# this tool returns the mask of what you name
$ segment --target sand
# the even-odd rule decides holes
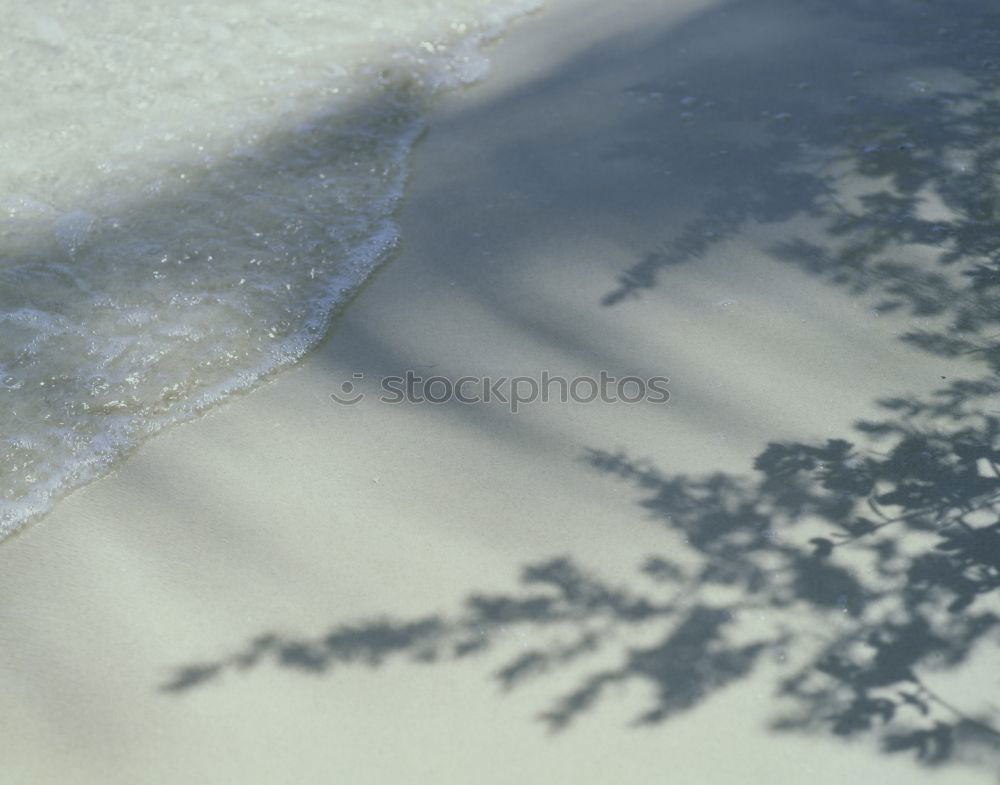
[[[223,669],[188,689],[168,690],[184,666],[225,661],[264,633],[313,642],[339,626],[375,619],[406,621],[453,615],[471,594],[515,592],[524,567],[565,556],[613,585],[629,586],[645,557],[673,547],[635,488],[594,471],[587,450],[623,451],[666,472],[750,474],[753,459],[769,441],[843,436],[888,393],[927,390],[959,366],[899,344],[904,317],[874,314],[865,302],[774,257],[773,244],[818,230],[820,222],[802,210],[808,184],[780,178],[783,150],[740,156],[760,128],[703,107],[708,98],[779,115],[812,83],[817,102],[850,90],[828,87],[845,52],[871,65],[907,58],[875,38],[853,40],[861,21],[813,14],[792,3],[764,4],[754,15],[737,3],[559,0],[517,27],[493,51],[493,77],[438,104],[416,153],[401,222],[403,245],[337,318],[329,339],[300,365],[191,424],[173,428],[140,447],[115,473],[72,494],[44,519],[0,546],[0,729],[2,782],[37,785],[345,783],[349,785],[617,783],[929,782],[945,775],[867,743],[774,731],[776,674],[768,663],[664,723],[635,727],[631,722],[650,698],[643,684],[623,683],[563,733],[551,734],[537,717],[584,675],[623,656],[615,645],[508,692],[499,688],[495,672],[533,640],[517,629],[486,652],[422,663],[418,647],[378,662],[309,667],[308,656]],[[375,399],[376,379],[412,368],[440,374],[661,374],[671,378],[669,404],[535,404],[514,415],[497,406],[384,404]],[[683,262],[661,268],[656,285],[607,305],[622,272],[671,248],[693,220],[719,218],[696,231],[722,234]],[[328,396],[358,372],[367,398],[354,406],[336,405]],[[985,769],[955,765],[946,771],[950,785],[991,781]],[[729,51],[765,68],[732,69],[713,45]],[[739,192],[748,182],[763,195],[740,215]]]

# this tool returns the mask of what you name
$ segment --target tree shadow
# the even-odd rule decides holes
[[[846,738],[876,732],[886,751],[914,751],[922,762],[940,764],[952,758],[959,743],[1000,751],[999,718],[960,709],[931,686],[939,674],[958,670],[984,651],[993,654],[1000,632],[995,593],[1000,581],[1000,422],[992,416],[935,429],[910,412],[878,422],[877,437],[889,443],[879,451],[870,442],[871,428],[862,423],[859,442],[772,443],[755,459],[755,478],[720,473],[701,477],[661,474],[654,466],[623,454],[589,449],[583,460],[595,471],[634,485],[641,493],[641,507],[667,530],[671,556],[650,554],[630,588],[612,585],[567,558],[546,559],[523,570],[521,592],[470,595],[460,613],[405,620],[383,619],[336,627],[317,639],[264,634],[228,658],[179,668],[160,689],[178,695],[232,671],[245,671],[265,661],[312,675],[352,666],[378,667],[395,656],[430,664],[482,654],[521,631],[537,645],[504,663],[493,675],[506,690],[609,648],[617,654],[617,665],[591,672],[539,715],[548,728],[560,731],[598,703],[615,683],[640,682],[652,688],[649,706],[634,720],[637,725],[657,723],[695,707],[727,685],[752,673],[765,658],[781,663],[784,673],[775,691],[782,710],[772,726],[781,731],[826,731]],[[663,629],[657,642],[632,644],[632,633]]]
[[[917,13],[912,5],[851,2],[837,10],[892,32],[894,43],[915,46],[921,69],[946,69],[955,78],[939,89],[919,82],[895,97],[873,89],[820,101],[805,87],[779,111],[759,120],[766,142],[726,147],[725,159],[742,165],[712,164],[718,177],[698,212],[662,249],[646,252],[602,299],[604,306],[620,305],[657,287],[674,267],[700,259],[751,223],[785,225],[806,217],[820,228],[808,237],[794,236],[770,247],[770,256],[867,303],[878,313],[905,313],[920,323],[901,337],[905,344],[941,357],[965,357],[982,364],[983,378],[952,380],[933,391],[883,399],[879,414],[840,439],[771,442],[754,460],[754,473],[668,474],[625,453],[591,449],[582,458],[589,470],[636,486],[642,511],[664,528],[666,554],[650,554],[627,586],[611,583],[564,556],[526,566],[519,592],[470,595],[456,614],[342,624],[317,637],[262,634],[227,657],[178,667],[160,688],[174,696],[268,662],[314,676],[353,666],[379,667],[393,658],[437,664],[487,653],[521,630],[534,646],[506,661],[493,676],[507,690],[610,650],[617,663],[592,670],[540,712],[540,720],[552,731],[564,730],[607,697],[611,686],[633,681],[650,687],[648,705],[633,720],[638,726],[658,723],[689,710],[769,663],[778,669],[773,730],[832,734],[844,738],[877,737],[886,753],[911,753],[930,766],[1000,751],[1000,717],[981,706],[969,708],[936,685],[994,653],[1000,633],[1000,421],[986,403],[999,392],[1000,346],[991,334],[1000,330],[996,168],[1000,152],[993,138],[1000,113],[995,66],[983,56],[1000,38],[980,6],[965,6],[941,27],[941,14]],[[685,101],[689,86],[642,84],[629,89],[660,106]],[[639,140],[605,151],[606,160],[649,159],[663,143]],[[718,124],[744,122],[746,105],[710,106],[695,96],[685,106],[716,115]],[[735,63],[723,57],[702,79],[722,80]],[[775,59],[760,66],[768,74],[785,62]],[[676,116],[671,121],[681,128],[693,118]]]
[[[923,4],[851,2],[837,10],[884,33],[892,45],[913,47],[913,55],[892,61],[878,80],[859,70],[846,79],[842,41],[836,46],[811,39],[803,49],[753,61],[735,54],[680,81],[674,78],[632,86],[631,92],[654,102],[665,124],[680,135],[703,134],[706,154],[679,161],[659,139],[621,143],[605,154],[610,159],[659,157],[683,169],[708,171],[715,185],[698,217],[680,228],[660,249],[642,254],[601,301],[614,306],[655,288],[672,267],[702,258],[708,251],[753,224],[786,224],[795,218],[815,218],[823,228],[816,239],[793,237],[772,246],[771,255],[854,295],[879,295],[874,309],[882,313],[906,310],[917,318],[952,316],[946,328],[908,335],[909,342],[947,356],[973,351],[990,352],[973,335],[998,321],[998,308],[992,296],[1000,282],[996,220],[998,149],[994,133],[1000,114],[1000,63],[994,57],[1000,34],[995,13],[979,3],[963,3],[946,17]],[[734,70],[743,70],[745,82],[760,83],[752,101],[735,99],[715,101],[685,92],[722,93]],[[787,71],[816,78],[789,92]],[[696,113],[706,115],[713,128],[695,127]],[[925,253],[899,261],[890,256],[916,249]],[[816,13],[833,10],[827,3],[806,4]]]

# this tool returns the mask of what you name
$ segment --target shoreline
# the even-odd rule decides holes
[[[717,784],[811,780],[816,785],[841,785],[845,776],[918,785],[939,780],[939,773],[864,742],[848,745],[820,734],[774,732],[778,664],[771,662],[661,725],[635,726],[650,700],[648,685],[625,683],[567,730],[551,735],[538,717],[591,673],[614,668],[623,653],[614,649],[552,667],[551,675],[505,691],[496,675],[535,645],[534,634],[507,639],[471,655],[437,661],[404,639],[508,594],[572,561],[624,592],[653,553],[671,558],[683,548],[681,533],[667,531],[625,471],[595,472],[595,462],[626,457],[658,477],[752,476],[755,457],[772,441],[840,438],[889,394],[935,390],[941,376],[962,376],[972,361],[942,360],[898,342],[909,320],[902,314],[875,315],[858,299],[775,258],[770,249],[794,235],[816,236],[820,221],[801,212],[800,179],[780,179],[781,119],[771,161],[716,154],[736,137],[766,132],[738,119],[680,118],[686,97],[708,95],[729,77],[741,101],[739,74],[676,86],[707,69],[702,26],[732,34],[731,47],[764,55],[799,35],[807,47],[825,39],[827,22],[802,13],[764,23],[756,41],[723,6],[698,0],[671,5],[638,0],[610,9],[590,0],[551,0],[543,12],[519,21],[487,53],[493,67],[485,82],[441,97],[415,150],[398,220],[402,245],[345,303],[328,334],[303,360],[254,389],[146,441],[110,474],[71,493],[52,512],[0,544],[0,695],[6,776],[32,785],[158,783],[421,785],[692,782]],[[512,415],[494,406],[387,406],[370,397],[354,406],[336,406],[328,395],[359,372],[370,381],[423,367],[445,376],[553,373],[667,376],[672,397],[666,405],[537,404]],[[736,188],[770,172],[781,195],[724,230],[696,222]],[[608,306],[601,304],[647,260],[665,259],[653,284]],[[382,658],[368,639],[342,641],[362,621],[396,622]],[[692,221],[700,233],[720,232],[683,262],[669,261]],[[990,782],[993,774],[973,766],[948,769],[951,784]],[[331,635],[341,642],[340,659],[315,658]],[[868,42],[859,55],[879,64],[879,44]],[[199,682],[171,692],[188,667]],[[781,109],[770,94],[761,109]]]

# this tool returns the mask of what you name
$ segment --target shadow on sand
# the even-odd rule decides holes
[[[784,671],[775,688],[774,730],[878,737],[885,752],[910,752],[929,765],[1000,749],[999,717],[965,709],[931,683],[995,655],[1000,626],[1000,412],[989,409],[1000,390],[1000,300],[1000,193],[997,189],[1000,19],[983,4],[858,3],[729,3],[652,40],[648,46],[668,53],[682,43],[694,49],[724,32],[789,9],[821,21],[810,36],[728,52],[711,49],[692,74],[668,72],[661,82],[623,85],[624,92],[663,117],[664,138],[651,138],[622,119],[621,143],[603,152],[605,162],[637,160],[676,170],[698,165],[703,188],[700,216],[621,274],[602,300],[609,315],[668,280],[672,268],[701,260],[725,240],[755,224],[788,224],[789,238],[770,249],[772,257],[824,281],[878,313],[907,313],[915,324],[900,340],[932,355],[978,362],[981,377],[944,380],[937,391],[882,399],[880,413],[837,439],[771,442],[745,474],[672,475],[626,453],[590,448],[580,458],[587,470],[636,486],[637,511],[663,525],[667,555],[653,553],[626,585],[610,584],[567,557],[547,558],[525,568],[520,592],[472,594],[455,614],[341,625],[313,637],[263,634],[224,658],[178,667],[160,689],[175,696],[267,662],[312,675],[357,665],[376,667],[397,656],[433,664],[482,654],[522,629],[534,644],[494,674],[509,689],[610,648],[618,650],[617,666],[597,668],[541,711],[542,722],[553,730],[563,729],[626,681],[650,684],[651,701],[636,723],[657,723],[695,707],[768,661]],[[884,79],[852,84],[852,44],[886,48]],[[691,160],[674,160],[669,134],[686,135]],[[585,61],[612,70],[623,52],[586,56]],[[657,643],[630,643],[630,632],[660,630]],[[800,218],[809,220],[807,236],[796,236]],[[992,682],[978,685],[982,694],[996,694]],[[762,114],[762,93],[773,108]],[[529,88],[545,95],[546,82]]]

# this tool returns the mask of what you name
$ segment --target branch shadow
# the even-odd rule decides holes
[[[536,644],[503,664],[493,675],[505,691],[608,648],[617,652],[618,665],[593,671],[538,716],[551,731],[562,731],[600,702],[612,685],[634,681],[652,687],[648,708],[633,720],[636,725],[655,724],[692,709],[770,658],[784,665],[775,700],[784,707],[772,725],[776,731],[827,732],[843,738],[875,733],[887,752],[911,751],[927,764],[942,764],[956,755],[957,744],[1000,752],[999,718],[960,709],[932,686],[940,674],[959,670],[975,655],[994,654],[1000,631],[995,595],[1000,579],[1000,420],[985,416],[980,424],[933,429],[909,414],[879,422],[879,437],[891,445],[881,451],[845,440],[771,443],[755,460],[756,477],[664,475],[647,462],[622,454],[590,449],[582,459],[594,471],[637,487],[643,511],[666,529],[671,556],[651,553],[628,588],[611,584],[565,556],[526,566],[520,593],[470,595],[460,613],[403,620],[380,619],[335,627],[317,639],[264,634],[225,659],[179,667],[160,689],[176,695],[266,662],[314,676],[351,666],[379,667],[396,656],[429,665],[482,654],[518,633]],[[631,644],[632,633],[664,629],[656,643]]]
[[[920,82],[890,96],[881,85],[849,95],[842,81],[815,82],[782,99],[781,110],[749,122],[751,108],[738,101],[712,104],[675,82],[632,85],[628,93],[670,113],[670,126],[691,135],[701,112],[723,131],[694,148],[713,157],[697,216],[660,249],[644,252],[603,297],[602,305],[619,307],[663,284],[674,267],[698,261],[751,224],[792,225],[807,218],[821,228],[807,237],[793,236],[769,248],[771,257],[885,313],[906,314],[920,323],[902,336],[903,343],[938,357],[968,357],[983,366],[983,378],[952,380],[932,391],[880,400],[879,413],[839,439],[773,441],[760,452],[748,473],[668,474],[626,453],[589,448],[581,458],[588,471],[635,486],[639,511],[663,527],[666,553],[652,553],[625,585],[609,582],[568,557],[545,558],[524,568],[519,592],[470,594],[455,614],[365,621],[335,627],[318,636],[261,635],[226,657],[179,666],[159,688],[175,697],[267,663],[315,677],[350,667],[378,668],[395,658],[430,664],[484,655],[521,630],[533,646],[507,661],[492,675],[507,691],[610,649],[618,664],[593,670],[542,710],[538,719],[551,731],[562,731],[608,698],[612,686],[634,681],[650,687],[648,706],[633,719],[636,725],[657,724],[690,710],[770,663],[778,667],[773,731],[877,738],[886,753],[908,753],[930,766],[981,756],[992,766],[1000,749],[1000,716],[981,707],[966,708],[936,685],[982,657],[994,657],[1000,634],[1000,420],[985,406],[999,391],[1000,345],[990,339],[1000,321],[994,290],[999,285],[995,130],[1000,113],[996,69],[985,55],[1000,37],[983,4],[969,4],[946,19],[918,4],[839,3],[836,12],[916,53],[901,67],[948,70],[950,80],[940,89]],[[778,58],[769,50],[721,56],[697,77],[717,88],[733,78],[771,81],[811,61],[813,72],[827,67],[809,38]],[[604,151],[606,161],[671,159],[662,141],[638,138]],[[719,19],[710,13],[655,41],[662,49],[713,30]],[[725,11],[749,16],[785,7],[733,3]],[[806,3],[811,13],[835,13],[828,3]],[[752,127],[762,143],[732,139]],[[653,630],[656,642],[638,640]]]

